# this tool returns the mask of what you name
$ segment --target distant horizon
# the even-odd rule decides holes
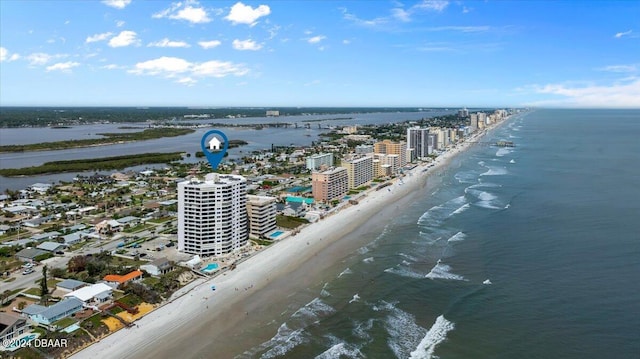
[[[8,0],[0,2],[0,106],[23,107],[162,107],[166,104],[189,107],[222,107],[299,107],[420,107],[457,108],[463,107],[640,108],[640,30],[637,20],[640,2],[619,0],[582,3],[573,1],[478,1],[428,0],[386,1],[273,1],[265,0],[173,1],[111,0],[75,2],[55,0],[37,2]]]
[[[180,105],[166,105],[164,106],[154,105],[58,105],[0,105],[0,109],[5,108],[41,108],[45,109],[86,108],[107,109],[111,108],[124,109],[159,109],[166,108],[202,110],[225,109],[262,109],[266,110],[289,109],[351,109],[355,110],[360,109],[387,109],[391,110],[398,109],[427,110],[435,109],[440,110],[482,109],[529,109],[538,110],[542,109],[567,110],[640,110],[640,105],[636,107],[582,107],[538,106],[464,106],[460,107],[452,106],[280,106],[276,105],[272,106],[214,106]]]

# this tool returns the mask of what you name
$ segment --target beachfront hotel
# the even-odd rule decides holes
[[[374,144],[374,154],[399,155],[399,168],[407,164],[407,160],[406,156],[407,152],[407,144],[404,142],[393,142],[389,140],[385,140]]]
[[[276,204],[276,198],[274,197],[250,195],[247,195],[247,213],[249,220],[249,235],[260,238],[276,230],[276,215],[277,211]]]
[[[413,127],[407,129],[407,148],[412,150],[412,156],[408,161],[425,158],[430,154],[428,150],[429,148],[428,144],[429,132],[428,128]]]
[[[327,168],[334,166],[334,158],[333,153],[324,153],[322,154],[318,154],[310,156],[306,158],[306,168],[312,171],[321,169],[322,167]]]
[[[203,256],[218,256],[228,254],[244,246],[248,241],[247,210],[246,201],[247,183],[244,177],[237,175],[223,175],[212,173],[207,175],[204,181],[192,179],[178,184],[178,251]]]
[[[359,156],[348,159],[343,159],[341,162],[341,167],[347,168],[348,180],[348,189],[354,189],[367,184],[373,180],[373,157],[369,156]]]
[[[334,199],[338,199],[347,194],[348,190],[348,173],[346,168],[342,167],[336,167],[323,172],[316,172],[312,173],[312,192],[315,200],[321,202],[327,202]]]

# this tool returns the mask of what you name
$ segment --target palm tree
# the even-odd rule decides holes
[[[47,281],[47,266],[45,265],[42,270],[43,278],[42,278],[40,283],[41,295],[41,299],[42,303],[46,306],[48,302],[49,291]]]

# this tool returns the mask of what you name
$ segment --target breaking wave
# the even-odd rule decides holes
[[[457,232],[456,234],[451,237],[446,241],[451,242],[457,242],[465,240],[467,236],[465,233],[461,232]]]
[[[441,314],[420,342],[415,350],[410,353],[410,359],[429,359],[434,358],[434,351],[439,344],[446,340],[448,333],[455,328],[454,323],[449,321]]]
[[[463,276],[455,274],[450,272],[451,268],[450,266],[442,263],[439,260],[438,262],[425,277],[433,280],[436,279],[450,280],[467,281]]]

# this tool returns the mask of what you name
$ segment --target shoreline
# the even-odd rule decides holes
[[[478,140],[508,121],[508,118],[477,133],[451,148],[431,162],[417,166],[400,179],[394,179],[391,185],[380,191],[373,189],[358,199],[360,204],[347,206],[304,228],[294,237],[290,237],[275,243],[241,262],[234,271],[229,271],[205,280],[199,279],[178,291],[170,301],[135,322],[138,326],[117,331],[74,354],[71,358],[146,358],[156,356],[184,356],[186,347],[191,355],[204,355],[206,348],[219,344],[221,350],[216,354],[225,357],[238,355],[251,347],[237,337],[247,331],[262,327],[274,318],[274,310],[279,309],[276,304],[287,300],[287,294],[314,285],[313,277],[331,264],[335,263],[336,255],[349,255],[353,253],[340,248],[356,244],[341,240],[361,230],[368,223],[393,213],[396,204],[410,200],[412,193],[423,188],[431,175],[446,167],[454,157],[468,149]],[[269,338],[274,334],[266,329],[264,337]],[[198,334],[206,332],[206,342]],[[210,288],[213,283],[217,288],[214,293]],[[255,338],[259,344],[261,338]]]

